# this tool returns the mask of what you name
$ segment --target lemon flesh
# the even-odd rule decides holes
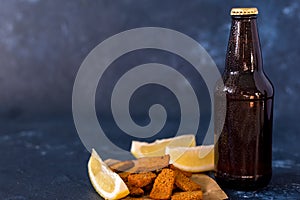
[[[131,149],[131,153],[137,158],[146,157],[161,156],[165,155],[165,150],[167,146],[172,147],[192,147],[196,145],[195,136],[191,134],[189,135],[183,135],[171,138],[157,140],[152,143],[142,142],[136,141],[132,141]]]
[[[205,145],[207,146],[186,147],[167,147],[165,153],[170,155],[170,164],[172,164],[176,167],[182,170],[190,172],[199,172],[210,171],[214,169],[214,145]]]
[[[120,177],[119,175],[110,170],[110,168],[105,164],[97,153],[94,149],[92,149],[92,153],[88,163],[88,172],[90,180],[94,188],[100,196],[101,196],[105,199],[113,200],[117,199],[121,199],[129,194],[129,191],[126,185]]]

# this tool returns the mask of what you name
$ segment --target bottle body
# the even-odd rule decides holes
[[[223,186],[231,188],[246,190],[256,189],[266,186],[270,181],[272,174],[272,122],[273,114],[272,110],[273,106],[273,95],[265,98],[252,99],[234,98],[229,94],[227,92],[226,97],[227,102],[226,109],[226,116],[223,128],[215,147],[215,158],[216,172],[215,176],[218,183]]]
[[[272,84],[266,76],[262,68],[262,61],[259,41],[256,24],[256,15],[248,15],[244,16],[233,16],[226,58],[225,69],[223,76],[224,88],[220,88],[226,95],[226,113],[224,126],[215,128],[221,132],[215,147],[215,166],[216,170],[215,177],[219,184],[231,188],[246,190],[256,189],[267,185],[271,179],[272,171],[272,135],[273,105],[274,93]],[[218,102],[218,96],[220,91],[216,90],[215,95],[216,102]],[[217,122],[219,117],[217,111],[214,116]],[[216,108],[221,105],[215,105]],[[216,123],[215,126],[220,125]]]

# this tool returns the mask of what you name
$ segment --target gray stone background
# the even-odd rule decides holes
[[[260,11],[258,22],[264,61],[264,68],[275,87],[274,141],[277,146],[297,146],[298,134],[300,130],[299,120],[300,82],[299,76],[300,50],[299,46],[300,38],[300,4],[298,0],[275,1],[242,1],[198,0],[183,1],[175,0],[122,0],[118,1],[96,0],[0,0],[0,134],[9,132],[20,124],[30,123],[35,124],[26,128],[32,129],[47,120],[58,119],[72,124],[71,101],[72,89],[76,74],[82,61],[95,46],[107,38],[122,31],[133,28],[149,26],[155,26],[173,29],[186,34],[199,42],[209,53],[215,61],[219,69],[223,72],[223,68],[231,18],[228,13],[233,6],[257,6]]]

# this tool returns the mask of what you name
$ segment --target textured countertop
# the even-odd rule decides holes
[[[11,128],[11,131],[5,130],[10,133],[0,135],[0,150],[1,154],[0,167],[0,199],[9,200],[50,199],[90,199],[94,200],[101,199],[94,190],[89,181],[86,167],[89,155],[82,144],[71,122],[51,122],[47,123],[39,123],[31,125],[25,124]],[[273,176],[269,186],[259,191],[247,192],[229,190],[225,190],[230,199],[300,199],[300,156],[296,146],[288,145],[284,149],[284,145],[275,144],[273,150]],[[110,157],[108,150],[102,157],[106,158]],[[35,126],[35,130],[30,128]]]

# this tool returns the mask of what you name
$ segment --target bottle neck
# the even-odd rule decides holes
[[[260,43],[257,28],[256,15],[250,15],[246,16],[232,16],[232,22],[227,52],[225,66],[225,72],[247,72],[262,71],[262,58],[261,54]]]

